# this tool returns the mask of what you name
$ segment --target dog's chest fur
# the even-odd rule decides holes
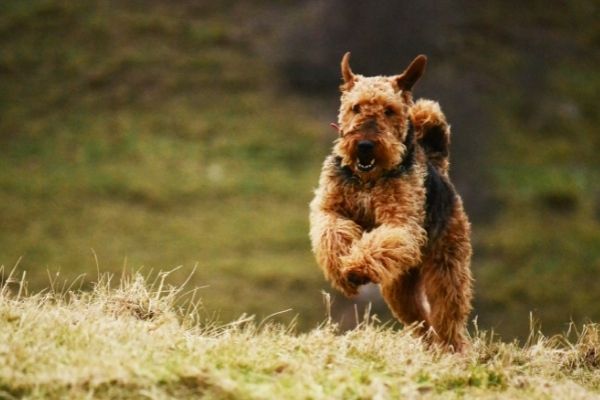
[[[354,193],[354,197],[350,203],[350,208],[351,218],[366,231],[369,231],[376,226],[376,222],[374,210],[372,192],[358,191]]]
[[[392,219],[408,221],[412,220],[425,228],[430,239],[437,237],[444,228],[452,212],[454,204],[453,198],[455,194],[450,184],[433,168],[428,164],[422,167],[420,163],[415,163],[410,173],[401,176],[381,179],[375,183],[367,184],[361,184],[357,177],[346,168],[340,166],[334,159],[330,165],[331,177],[335,182],[337,203],[336,211],[361,226],[365,231],[369,231],[381,225],[381,218],[389,219],[390,213],[395,214]],[[387,215],[383,216],[384,211]]]
[[[408,218],[415,217],[420,214],[417,210],[421,208],[422,199],[417,199],[422,191],[415,191],[412,183],[402,181],[395,179],[392,181],[384,180],[383,183],[371,187],[348,184],[339,187],[343,187],[342,192],[338,195],[343,199],[339,210],[346,217],[352,220],[362,227],[366,232],[378,227],[381,224],[382,214],[392,212],[397,214],[396,217],[404,217]],[[393,211],[389,204],[394,204]]]

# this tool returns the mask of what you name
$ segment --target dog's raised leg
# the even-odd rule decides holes
[[[335,287],[343,292],[347,296],[352,296],[357,294],[358,285],[369,282],[368,280],[362,281],[351,281],[342,272],[342,263],[340,259],[348,253],[354,241],[358,240],[362,233],[361,227],[351,220],[343,218],[336,214],[323,211],[318,207],[316,201],[311,204],[311,229],[310,234],[313,251],[317,259],[318,263],[324,271],[326,277]]]
[[[373,207],[376,220],[380,225],[370,231],[363,234],[360,239],[354,243],[347,256],[342,257],[342,261],[345,275],[363,271],[365,274],[375,276],[374,283],[382,283],[391,282],[413,267],[421,264],[422,249],[427,239],[426,231],[419,223],[418,211],[403,201],[390,202],[390,198],[394,197],[400,199],[402,195],[392,196],[378,196],[373,198]],[[406,186],[399,185],[396,190],[408,192],[414,187],[414,183],[409,181]],[[407,202],[414,200],[408,197]]]
[[[392,281],[411,267],[420,263],[422,241],[418,240],[419,234],[415,235],[412,229],[404,226],[396,226],[382,225],[374,230],[364,233],[360,239],[354,243],[348,254],[342,257],[343,274],[349,276],[362,275],[375,277],[370,280],[377,283]]]

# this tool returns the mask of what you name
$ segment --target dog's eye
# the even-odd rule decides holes
[[[356,114],[360,113],[361,109],[359,104],[355,104],[352,108],[352,111]]]
[[[388,117],[394,116],[395,114],[395,112],[393,108],[389,107],[388,106],[385,110],[385,115]]]

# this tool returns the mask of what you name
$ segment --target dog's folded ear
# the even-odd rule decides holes
[[[344,82],[340,87],[340,91],[346,91],[351,89],[354,85],[356,78],[351,69],[349,63],[350,56],[350,52],[346,52],[343,57],[341,63],[341,71]]]
[[[393,78],[399,90],[403,90],[410,91],[415,83],[420,79],[424,72],[427,64],[427,57],[424,55],[420,55],[415,58],[402,74],[398,75]]]

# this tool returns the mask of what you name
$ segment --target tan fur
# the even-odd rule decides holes
[[[458,195],[442,232],[433,241],[426,230],[426,180],[428,162],[447,180],[448,159],[418,144],[427,142],[429,132],[435,132],[437,142],[449,143],[449,127],[438,103],[428,100],[413,101],[410,89],[424,71],[426,58],[420,55],[401,75],[366,77],[352,73],[347,53],[341,63],[343,82],[338,121],[340,136],[335,142],[332,154],[325,160],[315,197],[310,205],[310,237],[314,254],[327,279],[347,296],[356,295],[360,284],[371,282],[380,284],[382,295],[396,317],[406,324],[421,323],[423,333],[429,331],[434,341],[457,351],[464,350],[466,320],[471,309],[472,281],[469,267],[471,254],[469,223]],[[367,172],[357,168],[357,143],[370,139],[375,145],[373,152],[376,167]],[[391,179],[388,174],[410,155],[409,119],[414,129],[413,163],[407,172]]]
[[[411,119],[417,128],[417,140],[421,140],[425,133],[435,127],[439,127],[443,131],[444,141],[448,148],[450,144],[450,128],[446,121],[445,115],[442,112],[438,103],[432,100],[420,99],[409,109],[409,114]],[[446,175],[448,174],[449,166],[449,158],[439,154],[434,154],[429,156],[430,162],[437,167],[439,171]]]

